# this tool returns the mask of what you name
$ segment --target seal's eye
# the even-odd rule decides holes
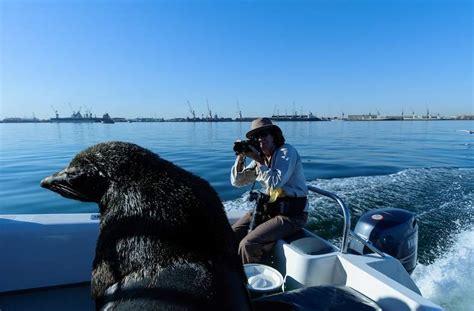
[[[80,167],[84,167],[87,175],[90,177],[101,178],[106,178],[110,179],[110,175],[106,173],[108,169],[103,169],[101,163],[100,165],[100,161],[96,161],[92,159],[93,160],[85,158],[87,159],[83,159],[83,163],[81,163]]]
[[[79,170],[74,166],[70,166],[66,168],[65,173],[72,176],[75,175],[76,175],[80,174]]]
[[[73,185],[81,184],[87,177],[87,173],[83,170],[79,169],[78,168],[74,166],[69,166],[71,167],[66,168],[65,172],[67,175],[68,180],[69,178],[69,183]]]

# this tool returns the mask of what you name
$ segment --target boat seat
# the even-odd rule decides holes
[[[295,233],[285,238],[284,241],[290,245],[291,247],[304,254],[309,255],[318,255],[323,254],[330,253],[335,251],[335,249],[326,243],[321,239],[319,239],[313,236],[308,234],[305,230],[300,230]]]
[[[290,246],[305,254],[310,255],[319,255],[333,252],[335,250],[330,246],[313,237],[306,237],[294,241],[290,243]]]
[[[382,309],[372,300],[352,288],[344,286],[314,286],[258,298],[252,301],[253,307],[255,311],[293,311],[320,310],[343,311],[349,310],[366,311],[382,311]]]
[[[299,239],[306,238],[304,237],[309,237],[309,236],[305,231],[301,229],[290,235],[284,238],[285,242],[290,243]]]

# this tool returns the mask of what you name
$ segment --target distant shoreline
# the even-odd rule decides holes
[[[365,118],[324,118],[311,119],[305,118],[270,118],[276,122],[317,122],[340,121],[355,122],[366,121],[371,122],[394,121],[465,121],[474,120],[474,115],[465,115],[449,118],[444,117],[416,118],[401,118],[387,117]],[[132,119],[122,118],[111,118],[112,123],[147,123],[170,122],[180,123],[184,122],[189,123],[202,123],[225,122],[251,122],[254,118],[230,119],[232,118],[212,119],[203,119],[177,118],[173,119],[151,118],[136,118]],[[8,124],[9,123],[74,123],[106,123],[101,121],[84,119],[85,120],[71,120],[69,117],[67,120],[53,119],[42,120],[38,119],[7,118],[0,121],[0,123]]]

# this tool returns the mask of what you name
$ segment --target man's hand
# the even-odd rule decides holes
[[[258,151],[254,146],[250,145],[249,146],[249,150],[250,148],[251,152],[246,152],[245,155],[250,158],[254,160],[258,163],[260,164],[264,164],[264,162]]]

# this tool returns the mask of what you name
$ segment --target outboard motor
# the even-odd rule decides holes
[[[397,208],[384,208],[372,210],[362,215],[356,225],[354,232],[361,237],[371,242],[375,247],[384,252],[399,260],[410,275],[416,266],[418,243],[418,225],[413,213]],[[366,254],[372,252],[360,242],[352,238],[349,245],[351,251],[361,254]]]

